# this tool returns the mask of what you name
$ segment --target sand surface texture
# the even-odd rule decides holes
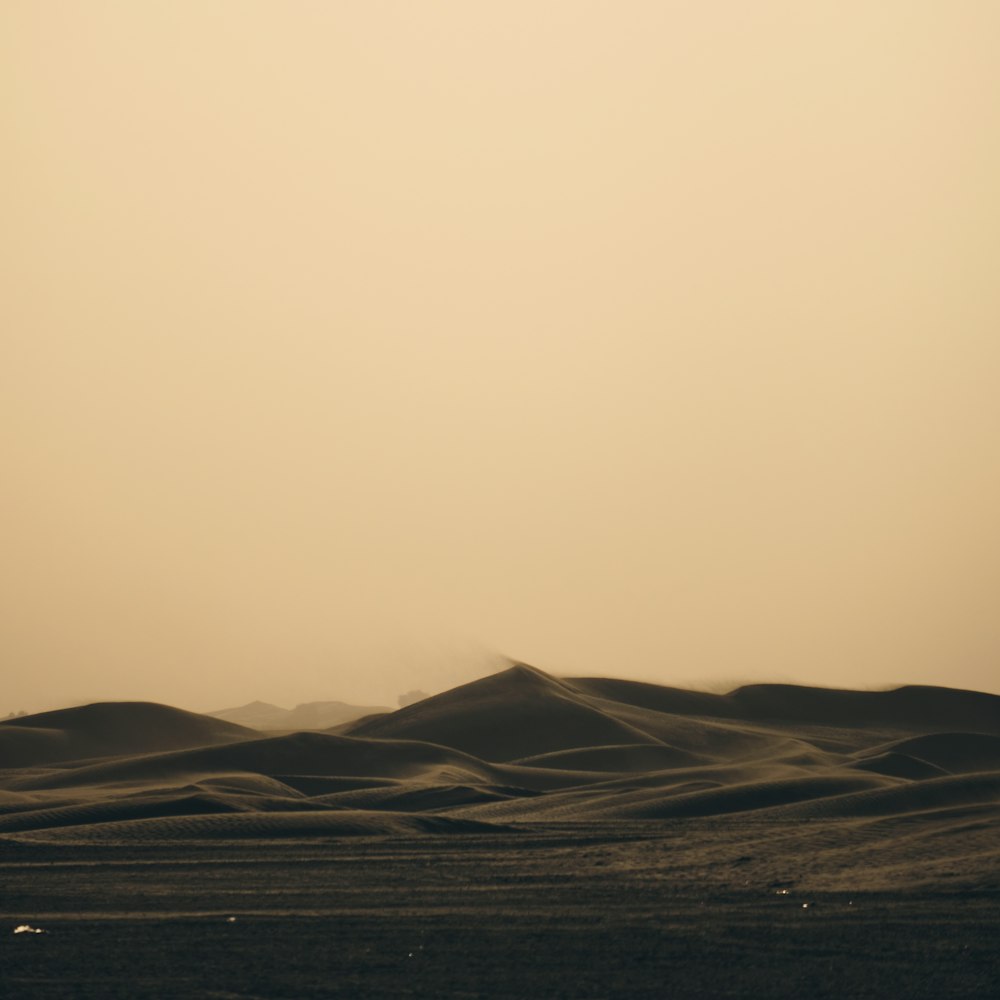
[[[370,715],[332,730],[274,734],[158,705],[108,702],[0,723],[0,994],[21,997],[201,996],[654,997],[992,997],[1000,993],[1000,697],[939,687],[857,692],[757,684],[722,696],[609,679],[558,679],[523,665],[392,712]]]

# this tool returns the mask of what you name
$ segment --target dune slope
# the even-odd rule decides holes
[[[46,712],[0,723],[0,768],[25,767],[57,762],[117,755],[145,753],[234,742],[256,736],[253,730],[222,720],[154,703],[136,702],[108,702]]]
[[[829,844],[849,844],[855,822],[899,822],[946,839],[956,857],[965,838],[978,844],[1000,814],[1000,699],[982,693],[915,687],[879,693],[753,684],[722,695],[602,678],[559,679],[522,664],[405,707],[322,732],[306,731],[268,735],[218,719],[145,703],[105,703],[38,715],[0,724],[0,841],[86,843],[315,838],[481,832],[565,828],[580,836],[597,827],[634,824],[711,823],[814,824],[829,826]],[[888,871],[895,848],[888,842],[878,849]],[[900,859],[913,837],[899,833]]]

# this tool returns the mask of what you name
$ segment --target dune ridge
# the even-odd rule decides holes
[[[712,822],[829,823],[844,836],[843,822],[908,820],[968,838],[1000,810],[1000,697],[941,688],[905,687],[882,693],[754,684],[720,695],[615,679],[554,677],[523,663],[400,709],[318,731],[266,734],[219,719],[146,703],[105,703],[26,717],[0,724],[0,841],[96,843],[430,835],[637,823]]]
[[[178,749],[188,747],[235,742],[258,735],[254,730],[225,721],[160,704],[144,702],[105,702],[35,714],[0,722],[0,768],[17,768],[84,759]]]

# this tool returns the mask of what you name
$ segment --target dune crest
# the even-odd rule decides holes
[[[25,717],[0,724],[0,838],[60,842],[276,839],[483,831],[496,827],[531,830],[549,824],[579,826],[747,818],[764,823],[935,816],[935,822],[960,824],[963,811],[1000,804],[1000,698],[975,692],[916,687],[883,692],[842,691],[779,685],[751,685],[720,695],[615,679],[555,677],[522,663],[402,708],[326,729],[269,735],[220,719],[147,703],[104,703]],[[247,706],[264,715],[272,706]]]
[[[222,720],[154,703],[140,702],[105,702],[25,716],[0,723],[0,767],[23,767],[72,760],[152,752],[239,741],[257,735],[253,730]]]

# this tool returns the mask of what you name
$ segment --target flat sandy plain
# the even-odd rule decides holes
[[[849,692],[766,684],[713,695],[614,680],[557,678],[522,665],[415,705],[322,733],[263,734],[163,706],[110,702],[0,724],[0,995],[15,997],[994,997],[1000,995],[1000,698],[974,692],[912,687],[890,692]]]

